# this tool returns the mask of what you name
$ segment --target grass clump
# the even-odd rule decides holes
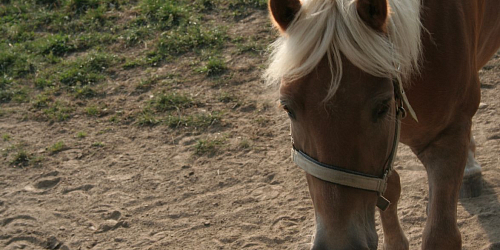
[[[29,98],[30,90],[29,88],[25,86],[21,86],[15,82],[12,78],[5,75],[1,76],[0,77],[0,103],[4,103],[12,101],[19,103],[23,103],[28,102]]]
[[[76,138],[81,139],[85,138],[87,135],[88,134],[84,131],[79,131],[78,133],[77,131]]]
[[[161,121],[162,120],[158,120],[154,114],[152,112],[148,111],[144,111],[138,116],[137,120],[137,124],[140,126],[154,126],[160,123]]]
[[[64,2],[65,4],[66,12],[74,12],[78,14],[84,13],[85,12],[90,9],[94,9],[99,7],[99,0],[65,0]]]
[[[13,78],[17,78],[25,76],[31,73],[35,73],[37,68],[33,62],[33,57],[30,56],[24,53],[19,52],[15,52],[10,48],[6,46],[0,46],[0,76],[4,77]]]
[[[176,116],[170,115],[164,120],[165,124],[172,128],[185,127],[200,129],[208,128],[209,127],[220,122],[221,118],[221,115],[218,111],[213,113],[205,114],[200,114],[185,116]]]
[[[10,164],[15,166],[22,167],[29,165],[31,158],[30,154],[29,154],[24,150],[19,150],[14,156],[10,162]]]
[[[236,101],[238,99],[235,96],[227,92],[223,92],[219,95],[218,99],[220,102],[227,103]]]
[[[33,107],[37,109],[48,108],[53,101],[53,97],[45,94],[39,94],[33,99],[32,103],[31,101]]]
[[[56,101],[47,108],[42,110],[47,119],[51,121],[64,121],[69,119],[74,109],[65,105],[62,102]]]
[[[187,4],[183,1],[155,0],[143,0],[140,4],[140,8],[141,12],[148,22],[152,23],[161,30],[165,30],[173,27],[178,26],[186,22],[188,18],[191,14]]]
[[[67,64],[67,69],[60,73],[58,79],[61,83],[67,86],[82,86],[86,85],[95,84],[99,82],[105,78],[104,74],[109,66],[110,66],[115,59],[111,56],[100,53],[95,53],[78,59],[73,62]]]
[[[157,43],[156,50],[149,53],[147,59],[152,66],[159,62],[166,59],[174,58],[185,53],[190,51],[197,52],[204,48],[208,48],[212,50],[220,50],[226,38],[226,32],[224,28],[218,27],[211,27],[208,25],[202,25],[197,23],[193,23],[186,27],[182,27],[168,31],[163,33]]]
[[[2,134],[2,137],[3,141],[10,141],[11,137],[10,135],[5,133],[6,134]]]
[[[217,153],[219,149],[223,146],[226,140],[225,138],[217,138],[213,139],[202,139],[198,140],[195,146],[195,155],[201,156],[202,155],[207,155],[212,156]]]
[[[180,94],[175,92],[171,93],[159,93],[150,101],[149,105],[155,110],[161,112],[173,110],[178,110],[194,106],[196,104],[194,100],[190,97],[184,94]]]
[[[11,166],[12,165],[16,167],[26,167],[31,165],[32,166],[39,166],[41,163],[43,159],[42,157],[34,155],[29,153],[25,150],[20,148],[17,152],[9,162]]]
[[[73,89],[73,93],[75,98],[81,99],[92,98],[97,96],[98,94],[93,88],[87,85],[83,86],[75,86]]]
[[[101,115],[101,108],[97,106],[93,105],[91,105],[85,108],[86,115],[87,114],[89,116],[97,117]]]
[[[54,154],[62,151],[67,148],[66,147],[66,146],[63,141],[58,141],[60,142],[57,142],[52,145],[48,148],[48,150],[50,154]]]
[[[95,147],[100,148],[105,146],[106,145],[102,142],[95,142],[90,145],[93,147]]]
[[[76,44],[70,39],[69,35],[56,34],[44,39],[38,43],[35,44],[39,46],[37,49],[41,54],[46,55],[52,55],[60,57],[64,56],[69,53],[76,51],[78,48]]]
[[[204,66],[198,69],[198,72],[206,74],[208,76],[213,76],[222,74],[227,68],[224,60],[221,59],[216,57],[210,57],[209,59]]]
[[[232,9],[232,15],[237,18],[241,18],[245,17],[249,14],[251,9],[259,9],[263,10],[267,8],[267,0],[229,0],[229,7],[231,11]]]
[[[251,142],[247,139],[242,139],[239,143],[239,148],[243,149],[247,149],[251,147]]]

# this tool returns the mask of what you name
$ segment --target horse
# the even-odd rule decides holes
[[[271,45],[270,63],[264,74],[265,81],[279,85],[279,104],[290,118],[293,162],[304,170],[315,213],[315,232],[311,249],[377,249],[378,237],[375,228],[375,212],[378,206],[383,232],[383,247],[388,250],[409,248],[409,243],[401,227],[397,213],[398,200],[401,194],[400,176],[392,166],[399,142],[408,145],[424,166],[427,173],[429,193],[426,224],[422,233],[422,249],[461,249],[462,240],[457,224],[457,203],[459,198],[481,195],[481,167],[475,159],[475,144],[471,130],[472,118],[478,108],[480,100],[480,83],[477,72],[500,49],[500,0],[452,0],[432,1],[408,0],[269,0],[268,7],[271,19],[281,36]]]

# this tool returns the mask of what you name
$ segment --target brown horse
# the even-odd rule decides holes
[[[274,44],[271,62],[266,74],[268,82],[280,82],[280,104],[290,117],[294,162],[305,170],[316,217],[316,232],[312,249],[377,249],[378,239],[375,228],[375,207],[379,206],[384,235],[384,249],[408,249],[408,241],[401,229],[397,215],[397,206],[401,189],[399,175],[391,169],[398,141],[409,146],[422,162],[428,174],[429,192],[428,215],[422,242],[422,249],[461,249],[461,236],[456,223],[458,199],[460,195],[468,197],[478,195],[481,181],[481,168],[474,158],[475,145],[471,132],[471,120],[477,109],[480,99],[480,86],[478,71],[500,47],[500,0],[447,0],[435,1],[405,0],[269,0],[269,7],[273,21],[283,35]],[[406,112],[412,115],[400,123]]]

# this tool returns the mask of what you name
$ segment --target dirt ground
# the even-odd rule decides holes
[[[205,85],[203,79],[188,86],[191,93],[208,95],[205,108],[209,110],[219,105],[233,105],[230,112],[224,113],[221,124],[206,131],[175,130],[165,126],[143,127],[130,124],[111,125],[102,118],[74,117],[66,122],[49,123],[22,118],[24,105],[8,107],[19,112],[0,117],[0,131],[11,135],[10,141],[0,141],[0,148],[4,151],[15,142],[24,142],[31,151],[44,156],[43,165],[36,167],[13,167],[6,156],[0,159],[0,248],[7,249],[309,249],[314,227],[314,213],[303,172],[291,163],[289,155],[290,146],[287,117],[276,109],[276,95],[262,84],[259,68],[265,57],[228,59],[228,68],[239,77],[223,89],[241,98],[238,105],[210,101],[211,87]],[[458,224],[462,235],[463,249],[500,249],[500,52],[481,70],[482,94],[481,106],[475,117],[473,131],[477,144],[477,158],[483,168],[484,183],[482,196],[461,200],[458,209]],[[401,176],[403,188],[398,212],[412,249],[420,248],[422,231],[426,219],[427,181],[425,170],[408,148],[401,146],[395,166]],[[141,100],[149,94],[133,95],[117,90],[133,81],[124,76],[108,85],[109,103],[123,107],[124,112],[141,108]],[[192,152],[197,140],[204,138],[222,138],[224,143],[216,154],[197,156]],[[263,13],[243,20],[257,26],[268,20]],[[63,140],[66,146],[61,152],[49,153],[47,147]],[[88,135],[84,138],[75,137],[78,131],[86,131]],[[377,229],[382,243],[382,231],[377,222]],[[175,66],[167,65],[159,71]]]

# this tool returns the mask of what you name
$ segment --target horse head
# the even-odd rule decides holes
[[[400,191],[399,176],[395,173],[388,175],[397,146],[399,129],[398,119],[403,111],[402,103],[406,100],[399,81],[405,78],[405,73],[417,67],[419,45],[418,38],[406,37],[413,41],[396,41],[391,37],[400,35],[391,29],[390,24],[401,19],[389,19],[390,8],[386,0],[324,1],[272,0],[268,3],[272,19],[283,35],[274,45],[273,59],[266,75],[269,82],[280,81],[280,104],[290,118],[294,161],[307,171],[307,180],[315,211],[316,229],[313,249],[377,249],[378,239],[375,226],[375,209],[382,196],[396,206]],[[324,176],[322,168],[336,169],[334,181]],[[364,188],[365,182],[381,180],[374,189]],[[313,168],[320,168],[318,172],[306,170],[311,164]],[[410,28],[420,30],[419,23],[415,22]]]

